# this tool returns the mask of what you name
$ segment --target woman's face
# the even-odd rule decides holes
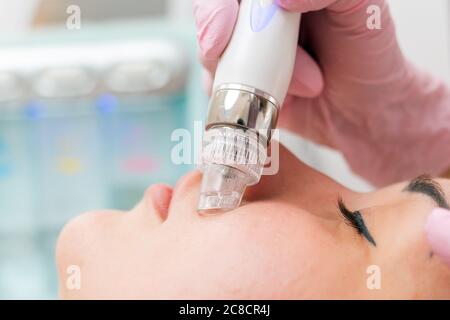
[[[57,255],[61,294],[63,298],[204,299],[283,299],[326,298],[450,298],[450,270],[431,252],[424,233],[426,217],[433,207],[446,205],[434,183],[426,179],[403,183],[366,194],[352,192],[302,163],[281,146],[280,155],[280,172],[274,176],[264,176],[258,185],[248,190],[242,206],[226,214],[200,217],[196,212],[201,176],[198,172],[191,173],[180,180],[174,190],[162,185],[150,186],[139,204],[127,214],[110,211],[99,211],[82,215],[68,224],[63,231],[58,242]],[[73,265],[80,267],[80,289],[71,289],[65,286],[72,274],[66,270]],[[444,193],[450,194],[450,181],[438,180]],[[338,198],[342,198],[348,211],[338,207]]]

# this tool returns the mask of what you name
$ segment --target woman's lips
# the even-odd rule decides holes
[[[197,200],[201,178],[200,172],[195,170],[186,174],[182,177],[179,180],[176,184],[175,189],[165,184],[155,184],[150,186],[147,191],[147,194],[152,206],[155,210],[160,218],[164,221],[167,219],[170,206],[175,202],[179,204],[184,209],[191,206],[197,206],[197,202],[190,201],[195,198]]]
[[[163,221],[167,219],[169,207],[171,202],[173,192],[173,188],[165,184],[155,184],[150,187],[148,191],[152,202],[153,206],[157,213]]]

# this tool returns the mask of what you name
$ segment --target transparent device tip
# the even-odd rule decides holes
[[[239,170],[225,165],[213,164],[209,164],[202,167],[203,175],[199,201],[197,211],[202,214],[207,214],[222,213],[239,207],[241,200],[246,188],[248,181],[246,174]]]

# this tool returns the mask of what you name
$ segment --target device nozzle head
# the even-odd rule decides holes
[[[210,214],[221,213],[229,211],[239,207],[248,182],[247,176],[242,172],[232,167],[216,164],[208,164],[203,167],[203,174],[199,201],[197,211],[201,214]]]

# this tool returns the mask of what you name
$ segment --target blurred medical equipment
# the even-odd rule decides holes
[[[203,177],[198,211],[207,213],[227,211],[238,207],[247,186],[258,183],[266,160],[267,148],[271,138],[271,131],[275,128],[279,110],[284,101],[293,72],[300,24],[300,14],[284,11],[273,0],[243,0],[240,4],[239,16],[231,40],[218,65],[213,86],[214,90],[210,103],[205,132],[203,137],[202,166]],[[283,50],[272,50],[275,45]]]
[[[82,19],[84,23],[106,21],[143,18],[148,19],[159,19],[172,20],[178,24],[183,21],[187,21],[191,22],[191,0],[149,0],[145,1],[139,0],[129,0],[125,1],[121,0],[60,0],[56,1],[52,0],[32,0],[39,2],[37,12],[34,21],[34,25],[43,25],[65,23],[67,16],[66,9],[70,7],[77,6],[82,9]],[[25,2],[30,0],[21,0]]]
[[[56,272],[53,265],[55,240],[61,228],[70,218],[87,210],[102,208],[128,209],[140,199],[146,187],[155,182],[174,183],[187,168],[174,165],[170,158],[172,145],[171,136],[174,129],[186,127],[187,84],[189,69],[189,52],[184,45],[174,40],[157,38],[153,40],[113,41],[99,43],[3,48],[0,53],[0,292],[0,298],[54,297]]]

